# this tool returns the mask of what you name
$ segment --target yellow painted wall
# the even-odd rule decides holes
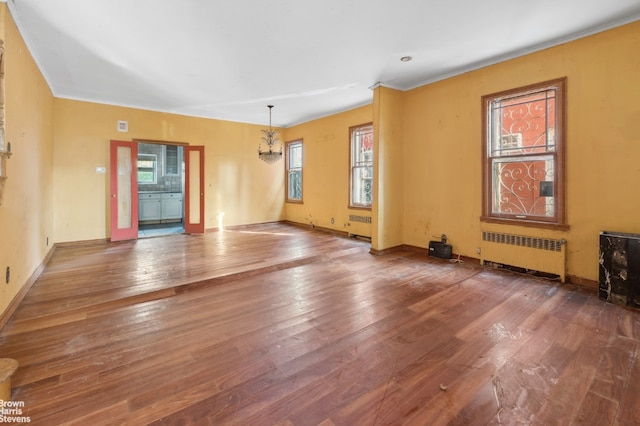
[[[4,69],[6,141],[10,142],[13,154],[7,162],[8,177],[0,209],[0,312],[4,312],[13,299],[43,261],[53,244],[52,167],[52,144],[53,96],[18,32],[5,4],[0,4],[0,38],[5,41]],[[5,271],[8,266],[11,271],[9,285],[5,284]]]
[[[403,244],[403,209],[405,196],[404,171],[404,142],[403,125],[404,121],[403,92],[380,86],[374,90],[374,176],[373,225],[372,248],[377,251],[399,246]]]
[[[372,104],[284,129],[282,135],[285,141],[303,139],[303,204],[285,203],[284,218],[293,222],[321,227],[357,235],[371,237],[371,224],[349,221],[349,214],[371,216],[371,211],[363,210],[349,209],[349,159],[350,139],[349,128],[363,124],[371,123],[373,119]],[[334,223],[330,223],[333,217]]]
[[[567,273],[571,275],[592,280],[598,280],[598,237],[601,230],[640,233],[640,103],[640,21],[631,24],[415,89],[405,93],[405,176],[404,240],[406,244],[426,247],[431,236],[446,233],[454,247],[454,252],[475,258],[483,229],[564,238],[568,241]],[[567,75],[567,211],[570,230],[565,232],[481,223],[481,96]]]
[[[110,234],[108,209],[109,175],[96,173],[96,167],[109,167],[109,144],[111,139],[128,141],[142,139],[180,142],[205,146],[205,229],[217,228],[221,217],[223,226],[228,226],[275,221],[282,219],[284,176],[281,162],[269,165],[259,160],[257,152],[262,126],[178,115],[62,99],[54,99],[54,184],[55,242],[77,241],[108,238]],[[128,133],[117,132],[117,120],[128,121]]]

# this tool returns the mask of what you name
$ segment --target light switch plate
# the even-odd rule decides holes
[[[106,167],[102,167],[100,166],[95,168],[96,172],[96,173],[101,174],[106,174]]]

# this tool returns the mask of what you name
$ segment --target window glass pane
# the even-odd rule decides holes
[[[117,217],[117,229],[129,229],[132,225],[132,208],[131,203],[132,199],[131,195],[132,189],[131,181],[132,173],[132,152],[131,148],[123,146],[117,146],[117,190],[118,194]]]
[[[353,205],[366,206],[371,204],[372,200],[372,183],[373,167],[355,167],[353,170],[354,177],[353,177],[352,200]]]
[[[555,90],[545,90],[537,93],[530,93],[505,99],[501,99],[491,102],[490,126],[491,156],[513,155],[523,155],[556,151],[554,134],[556,111]]]
[[[290,147],[289,168],[302,168],[302,144],[292,144]]]
[[[138,182],[143,183],[153,183],[154,181],[154,175],[153,171],[146,171],[139,169],[138,170]]]
[[[555,213],[554,198],[554,166],[553,155],[512,159],[494,159],[492,163],[494,196],[492,205],[493,213],[545,217],[553,217]]]
[[[301,170],[296,170],[294,171],[290,171],[288,175],[288,198],[294,200],[298,200],[302,199],[302,174]]]

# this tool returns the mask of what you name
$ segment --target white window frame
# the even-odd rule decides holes
[[[148,184],[157,184],[157,166],[158,168],[157,155],[155,154],[140,154],[139,152],[136,164],[137,166],[137,173],[138,183],[143,185]],[[153,176],[152,181],[145,180],[141,181],[139,171],[152,172]],[[149,167],[143,164],[141,168],[141,162],[151,161],[153,166]],[[147,158],[140,158],[145,157]]]

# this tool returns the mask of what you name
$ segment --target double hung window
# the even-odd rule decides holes
[[[348,206],[358,208],[371,208],[373,193],[373,126],[371,124],[350,128],[350,202]]]
[[[564,197],[565,191],[564,172],[564,154],[565,150],[564,129],[565,79],[559,79],[483,97],[484,184],[483,199],[483,220],[488,221],[520,222],[524,224],[555,225],[565,225]]]
[[[298,141],[286,142],[286,163],[287,173],[286,177],[287,191],[287,202],[302,202],[302,182],[303,160],[303,147],[302,140],[296,140]]]

